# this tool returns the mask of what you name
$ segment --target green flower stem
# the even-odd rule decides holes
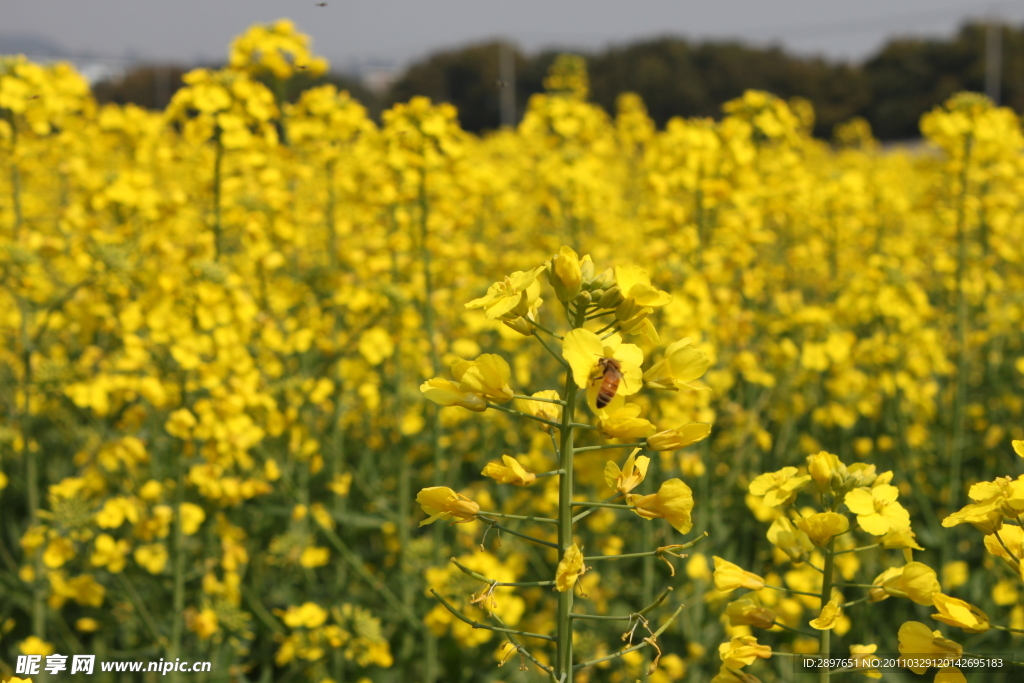
[[[1024,633],[1024,630],[999,625],[990,623],[990,627],[999,630],[1011,633]]]
[[[483,521],[491,527],[510,534],[538,544],[553,548],[558,548],[557,544],[539,539],[511,529],[491,520],[481,518],[481,521]]]
[[[145,602],[123,571],[117,574],[122,585],[131,602],[139,614],[151,635],[155,643],[167,643],[166,637],[162,635],[158,626],[146,606]]]
[[[536,397],[524,395],[514,394],[512,398],[516,399],[556,404],[564,406],[565,402],[559,399],[552,399]]]
[[[586,316],[584,320],[591,320],[613,314],[616,311],[612,310],[604,310],[606,311],[594,313]]]
[[[453,558],[452,563],[465,574],[479,581],[498,587],[529,587],[548,586],[555,585],[555,581],[553,580],[526,582],[500,582],[485,576],[465,566]]]
[[[523,319],[536,328],[546,333],[550,336],[563,341],[563,337],[552,331],[547,328],[539,323],[529,318],[524,316]]]
[[[175,492],[174,521],[173,533],[174,537],[173,596],[173,616],[171,638],[168,659],[180,657],[184,626],[185,584],[185,570],[186,558],[185,537],[181,510],[184,502],[186,469],[183,452],[178,459],[178,469],[177,484]],[[193,453],[199,454],[199,446],[197,442],[192,441]],[[180,672],[174,672],[173,681],[181,680]]]
[[[585,429],[596,431],[599,431],[599,428],[592,425],[587,424],[583,423],[572,423],[567,426],[574,428]]]
[[[798,595],[802,595],[819,598],[820,596],[819,594],[785,588],[767,584],[765,584],[764,588],[769,588],[780,592],[784,592]]]
[[[243,584],[241,587],[241,591],[253,613],[273,632],[282,636],[286,635],[286,630],[274,617],[266,608],[258,598],[253,594],[252,590]]]
[[[446,600],[435,590],[432,587],[429,592],[454,616],[475,628],[480,628],[496,632],[524,636],[549,641],[555,641],[554,637],[542,634],[523,631],[493,626],[473,620],[461,612]]]
[[[537,417],[533,415],[509,408],[507,408],[499,404],[488,402],[486,404],[488,408],[493,408],[503,412],[505,412],[530,419],[547,425],[561,428],[563,425],[560,423]]]
[[[610,449],[629,448],[642,448],[646,446],[646,441],[644,442],[638,442],[626,444],[610,444],[577,448],[575,450],[576,453]]]
[[[782,628],[786,630],[806,636],[812,638],[816,637],[815,634],[799,629],[794,628],[775,620],[773,624]]]
[[[539,334],[537,334],[535,329],[533,335],[549,354],[559,362],[562,366],[570,371],[570,367],[568,363],[562,356],[549,346]]]
[[[860,552],[872,549],[878,547],[882,545],[881,543],[875,543],[869,545],[855,548],[838,551],[835,554],[836,556],[848,553],[856,552]]]
[[[561,466],[565,473],[559,478],[558,521],[558,555],[562,558],[573,543],[573,526],[574,520],[572,515],[574,451],[574,421],[578,389],[571,370],[566,372],[564,395],[566,404],[562,411],[559,450],[561,454]],[[572,680],[573,663],[572,648],[572,622],[571,617],[574,594],[574,590],[559,591],[556,618],[556,658],[554,670],[555,677],[568,683]],[[583,324],[583,312],[577,312],[571,321],[573,328],[581,328]]]
[[[600,335],[605,332],[611,329],[618,324],[618,320],[616,319],[601,329],[594,334]]]
[[[648,557],[658,555],[660,551],[654,550],[656,551],[650,551],[624,554],[600,556],[588,556],[583,558],[585,562],[593,561],[610,560],[627,559],[631,558]]]
[[[540,523],[557,524],[559,520],[548,518],[509,514],[487,511],[482,511],[477,515],[482,517],[485,516],[502,518],[529,521]]]
[[[881,586],[873,584],[849,583],[837,583],[832,585],[837,587],[848,588],[880,588]]]
[[[857,604],[865,602],[870,600],[870,596],[865,596],[860,598],[859,598],[843,604],[842,606],[844,609]]]
[[[561,453],[556,439],[554,434],[554,430],[547,430],[549,435],[550,440],[556,457],[556,461],[561,467]],[[554,471],[560,474],[564,473],[564,470],[560,469]]]
[[[822,590],[820,598],[822,608],[830,601],[833,584],[833,576],[835,553],[835,538],[831,538],[826,549]],[[822,630],[820,637],[819,652],[828,658],[830,651],[830,630]],[[819,673],[819,679],[821,683],[828,683],[832,673],[826,665]]]
[[[1000,544],[1003,548],[1009,555],[1014,560],[1019,562],[1019,558],[1010,550],[1001,537],[998,530],[994,532]]]
[[[574,613],[569,616],[574,620],[580,619],[587,620],[612,621],[630,621],[634,618],[633,615],[600,615],[581,613]]]
[[[558,476],[559,475],[564,474],[564,470],[560,469],[547,472],[538,474],[535,475],[537,479],[554,476]]]
[[[578,670],[620,657],[626,654],[640,649],[649,645],[645,640],[644,642],[617,652],[611,655],[579,664],[573,667],[573,670]],[[655,641],[675,620],[685,607],[684,605],[680,605],[677,609],[662,626],[649,637],[649,640]]]
[[[635,510],[635,506],[622,504],[584,501],[570,503],[574,507],[584,507],[607,508]]]
[[[573,524],[583,519],[587,516],[594,512],[599,508],[596,507],[592,507],[583,512],[577,514],[573,519]],[[617,493],[602,501],[607,503],[618,498],[623,494]]]
[[[603,336],[599,337],[602,341],[607,339],[614,335],[615,334],[619,331],[614,329],[609,332]]]
[[[635,616],[642,616],[659,607],[673,590],[671,586],[665,588],[659,596],[650,604],[635,614]]]
[[[224,153],[224,149],[219,130],[215,136],[215,154],[213,176],[213,202],[214,216],[213,221],[215,261],[219,261],[223,250],[222,237],[222,169]]]
[[[377,577],[367,570],[361,558],[345,544],[339,536],[331,529],[323,525],[313,516],[314,521],[330,543],[359,576],[381,595],[384,600],[414,629],[418,631],[425,627],[412,610],[411,606],[404,603]]]

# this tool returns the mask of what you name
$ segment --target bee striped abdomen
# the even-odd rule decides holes
[[[596,407],[600,409],[605,407],[613,400],[623,376],[620,364],[618,360],[611,358],[602,358],[598,360],[598,365],[602,372],[601,379],[601,383],[596,396]]]

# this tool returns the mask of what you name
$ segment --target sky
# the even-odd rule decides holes
[[[819,55],[836,60],[862,60],[893,36],[950,36],[964,20],[993,16],[1018,25],[1024,22],[1024,0],[751,0],[0,0],[0,51],[30,40],[31,52],[61,51],[66,58],[87,56],[125,62],[137,60],[189,64],[224,60],[230,40],[250,25],[288,17],[313,38],[313,51],[328,58],[337,71],[356,71],[372,67],[401,67],[434,51],[496,38],[509,39],[528,52],[553,47],[589,51],[665,35],[701,40],[737,39],[756,45],[778,45],[795,53]]]

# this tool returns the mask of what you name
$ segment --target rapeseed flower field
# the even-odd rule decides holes
[[[881,150],[863,120],[842,125],[830,144],[810,137],[814,114],[807,103],[752,91],[724,105],[722,120],[675,120],[657,131],[637,96],[623,94],[613,117],[589,102],[585,62],[560,57],[518,126],[477,137],[461,130],[455,108],[418,97],[384,112],[379,126],[349,94],[322,85],[285,102],[287,80],[328,69],[290,21],[252,28],[232,43],[226,68],[193,70],[164,112],[95,103],[83,78],[67,65],[0,57],[0,679],[23,680],[18,657],[87,654],[109,659],[210,661],[210,673],[172,675],[176,680],[349,682],[706,681],[721,683],[807,679],[968,680],[957,666],[874,669],[871,653],[956,656],[1014,653],[1024,632],[1024,461],[1024,141],[1018,116],[977,94],[961,93],[922,118],[920,149]],[[850,660],[796,675],[793,657],[807,652]]]

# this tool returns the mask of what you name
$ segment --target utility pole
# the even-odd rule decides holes
[[[985,79],[985,93],[996,105],[1000,105],[1001,89],[1002,51],[1002,39],[1003,27],[1001,22],[992,14],[987,25],[986,36]]]
[[[502,126],[514,127],[516,123],[516,92],[515,51],[510,43],[503,41],[499,45],[499,77],[498,81],[499,95],[500,120]]]

